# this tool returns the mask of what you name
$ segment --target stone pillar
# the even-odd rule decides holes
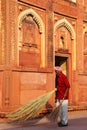
[[[9,107],[10,103],[10,96],[11,98],[10,92],[11,84],[12,66],[15,66],[17,63],[17,0],[4,0],[4,1],[2,0],[1,2],[2,20],[1,24],[2,40],[1,44],[2,49],[1,47],[2,56],[1,54],[2,60],[1,58],[1,63],[3,66],[3,80],[2,89],[3,93],[2,97],[3,103],[3,107],[2,109],[6,107],[6,108]]]
[[[47,64],[48,68],[52,68],[53,66],[53,51],[54,53],[53,46],[53,17],[54,15],[52,9],[52,2],[50,2],[48,1],[47,15],[47,28],[48,26],[47,33],[47,37],[48,35],[47,39],[48,37],[47,42],[47,51],[48,49],[47,54],[47,61],[48,59]]]
[[[17,53],[16,51],[17,47],[17,0],[5,0],[1,2],[2,10],[2,34],[3,32],[2,39],[2,58],[3,56],[2,60],[2,64],[5,64],[7,66],[11,65],[15,65],[17,61],[16,62],[17,56],[16,57]]]

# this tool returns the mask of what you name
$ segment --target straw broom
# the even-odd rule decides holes
[[[59,114],[59,110],[62,104],[63,100],[62,100],[60,104],[49,114],[46,116],[47,119],[54,122],[57,122]]]
[[[22,106],[15,111],[11,112],[6,115],[6,117],[13,121],[20,121],[24,120],[22,121],[32,119],[37,116],[38,116],[42,109],[43,109],[43,105],[44,107],[46,103],[50,98],[53,93],[55,93],[56,89],[54,89],[54,90],[45,94],[30,102]]]
[[[46,116],[50,121],[57,122],[59,114],[59,110],[66,96],[68,91],[69,91],[69,88],[67,88],[65,92],[64,96],[60,103],[50,114]]]

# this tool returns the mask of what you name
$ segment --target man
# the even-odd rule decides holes
[[[62,71],[61,67],[57,66],[55,67],[56,77],[56,83],[57,87],[56,100],[56,104],[57,106],[61,103],[60,107],[58,108],[60,108],[59,111],[60,122],[58,122],[58,126],[61,127],[69,126],[68,125],[68,102],[69,90],[70,86],[69,82],[67,78],[62,72]]]

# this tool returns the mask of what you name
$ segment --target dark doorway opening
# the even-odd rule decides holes
[[[67,64],[68,57],[59,56],[55,56],[55,66],[61,66],[63,72],[66,76],[68,73],[68,72],[67,69],[68,71]]]
[[[60,66],[67,61],[67,57],[57,56],[55,56],[55,66]]]

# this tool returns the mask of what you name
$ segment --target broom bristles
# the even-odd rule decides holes
[[[64,98],[60,103],[51,113],[47,115],[47,117],[50,121],[57,122],[58,121],[59,111],[62,104],[64,100]]]
[[[22,106],[13,112],[8,113],[6,116],[8,118],[13,121],[19,121],[31,119],[37,116],[38,116],[38,115],[41,111],[43,108],[43,107],[49,99],[51,96],[56,90],[55,88],[54,90],[43,95],[32,101],[28,103],[23,106]]]
[[[55,122],[58,120],[59,112],[60,106],[57,106],[51,113],[46,116],[48,120]]]

